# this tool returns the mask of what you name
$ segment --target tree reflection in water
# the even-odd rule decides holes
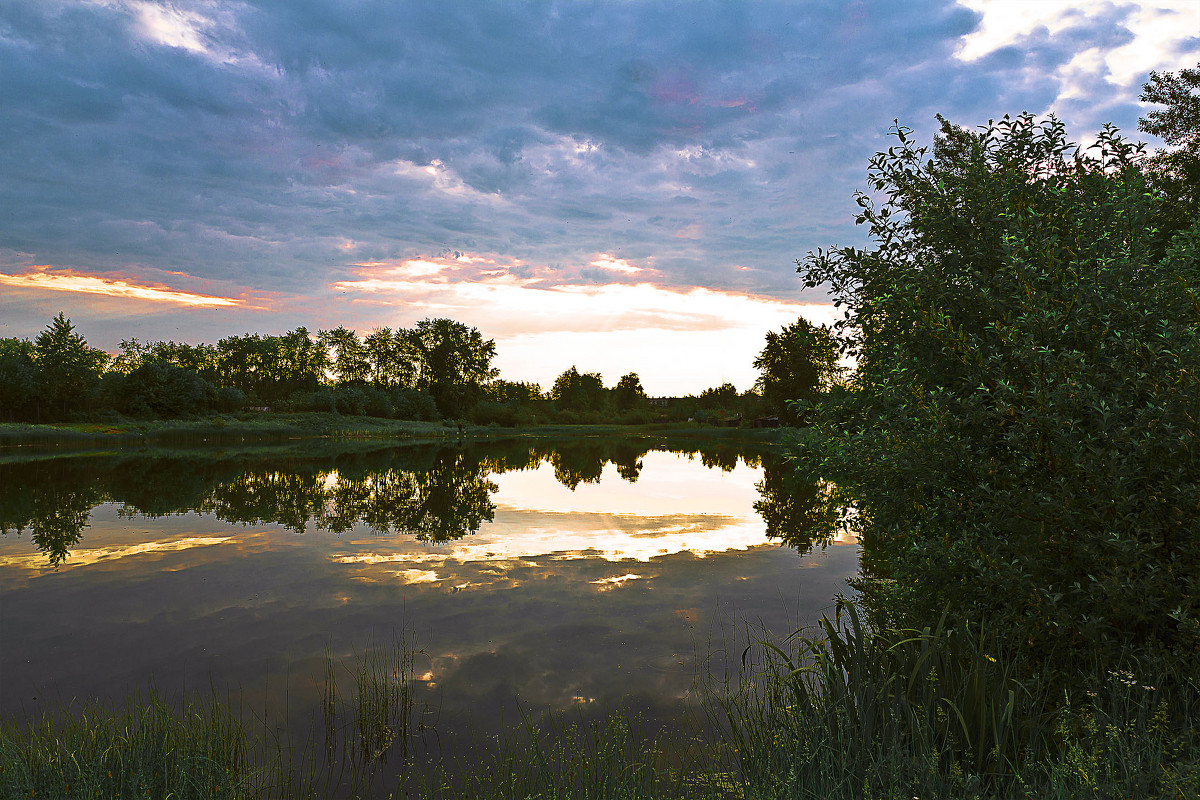
[[[804,553],[819,545],[823,547],[829,545],[840,528],[847,501],[833,484],[823,481],[808,481],[798,475],[789,461],[772,453],[761,458],[763,477],[755,486],[761,497],[753,506],[764,520],[767,536]]]
[[[44,460],[26,466],[18,472],[24,480],[15,480],[0,470],[0,532],[5,535],[29,530],[31,541],[46,555],[50,565],[57,565],[66,559],[71,548],[78,544],[95,506],[104,500],[102,492],[92,484],[74,479],[76,472],[71,465]]]
[[[249,525],[275,523],[300,534],[312,528],[341,534],[360,524],[379,534],[407,534],[427,542],[448,542],[476,532],[495,515],[491,497],[499,488],[488,476],[550,464],[558,482],[572,490],[585,483],[598,483],[609,462],[624,481],[637,482],[646,452],[664,450],[699,457],[705,466],[731,472],[740,461],[764,469],[755,510],[764,518],[768,536],[802,550],[828,542],[837,522],[837,498],[831,486],[798,482],[781,456],[748,454],[741,447],[726,443],[679,446],[658,439],[608,439],[563,442],[516,440],[475,447],[427,445],[319,454],[289,452],[285,457],[267,452],[230,456],[203,450],[181,456],[95,456],[0,464],[0,533],[21,535],[24,531],[53,566],[64,562],[79,543],[94,508],[101,503],[121,503],[120,515],[155,517],[194,511]]]

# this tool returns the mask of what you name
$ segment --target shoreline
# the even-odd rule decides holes
[[[665,438],[693,438],[708,441],[733,441],[777,445],[797,429],[779,428],[722,428],[686,422],[638,424],[559,424],[509,427],[469,424],[461,426],[440,422],[405,421],[322,412],[223,415],[193,420],[129,420],[103,423],[87,422],[31,424],[25,423],[0,423],[0,457],[11,456],[21,451],[127,448],[152,446],[195,446],[243,444],[272,444],[300,440],[369,440],[403,442],[423,442],[525,438],[581,438],[619,436]]]

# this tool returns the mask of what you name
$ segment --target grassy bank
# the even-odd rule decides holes
[[[86,422],[66,422],[37,425],[20,423],[0,423],[0,446],[115,446],[154,443],[183,443],[263,441],[324,437],[343,438],[375,437],[384,438],[437,438],[451,435],[451,431],[440,423],[392,420],[367,417],[349,417],[331,413],[252,413],[219,415],[187,420],[126,420],[108,423]]]
[[[744,672],[735,679],[700,675],[701,720],[676,733],[647,733],[634,715],[615,713],[598,724],[554,714],[539,722],[530,717],[479,750],[488,756],[432,760],[418,767],[409,742],[415,742],[410,641],[367,653],[346,668],[327,663],[319,718],[302,721],[299,737],[256,728],[219,699],[198,696],[173,704],[150,692],[116,705],[74,705],[36,719],[0,725],[0,795],[5,797],[138,798],[430,797],[435,798],[696,798],[896,800],[1035,798],[1187,798],[1200,796],[1200,686],[1195,675],[1174,674],[1168,669],[1087,675],[1060,696],[1016,675],[1025,673],[996,655],[995,643],[978,630],[872,631],[851,608],[810,636],[747,647]],[[338,674],[351,676],[339,689]]]
[[[457,439],[461,433],[457,423],[392,420],[374,417],[346,416],[334,413],[315,412],[309,413],[257,413],[215,416],[190,420],[128,420],[111,423],[81,422],[42,424],[0,423],[0,447],[108,447],[156,445],[230,444],[248,442],[268,442],[315,438],[353,439],[362,438],[417,440]],[[534,437],[545,438],[616,436],[663,436],[711,440],[780,442],[783,429],[762,429],[705,427],[695,423],[663,423],[640,425],[551,425],[515,427],[463,425],[461,435],[476,438]]]

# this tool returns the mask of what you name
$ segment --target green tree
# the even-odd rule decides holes
[[[365,356],[369,364],[370,381],[377,386],[389,389],[399,388],[404,389],[413,388],[416,382],[417,365],[415,355],[412,350],[410,337],[401,329],[393,333],[390,328],[384,327],[372,331],[364,341]]]
[[[766,405],[784,424],[793,426],[803,424],[803,415],[791,404],[796,401],[815,402],[820,394],[840,381],[842,370],[838,363],[838,343],[831,328],[825,325],[815,326],[803,318],[777,332],[767,332],[765,346],[752,364],[761,373],[757,383]]]
[[[37,390],[36,370],[33,346],[27,339],[5,338],[0,340],[0,411],[5,411],[10,422],[18,411],[33,404]]]
[[[1159,104],[1166,108],[1151,110],[1139,123],[1139,130],[1159,137],[1167,143],[1168,149],[1147,159],[1143,166],[1155,186],[1169,201],[1166,218],[1168,230],[1176,230],[1191,224],[1200,214],[1200,64],[1196,68],[1164,73],[1153,72],[1140,97],[1143,102]]]
[[[108,371],[127,375],[144,364],[153,362],[173,365],[189,371],[212,383],[219,381],[218,358],[218,350],[214,345],[202,343],[197,345],[167,341],[141,343],[135,338],[120,341],[120,351],[109,366]]]
[[[329,354],[325,347],[312,337],[306,327],[302,326],[279,337],[271,337],[276,364],[273,371],[276,377],[276,386],[264,398],[273,400],[288,397],[297,392],[311,392],[317,389],[323,381],[330,365]]]
[[[36,377],[39,398],[44,401],[49,411],[65,416],[73,409],[78,408],[88,396],[92,386],[98,379],[109,357],[101,350],[88,347],[84,338],[76,332],[70,321],[60,312],[36,339],[33,346],[33,354],[37,370]]]
[[[240,336],[232,336],[221,339],[217,344],[217,358],[219,381],[222,385],[234,387],[253,397],[264,399],[263,394],[272,395],[277,385],[275,344],[257,334],[247,334]]]
[[[141,343],[135,338],[120,341],[118,354],[114,357],[108,368],[109,372],[127,375],[141,366],[150,357],[151,347],[150,343]]]
[[[310,337],[303,327],[282,336],[251,334],[230,337],[220,340],[217,345],[218,383],[239,389],[263,402],[274,402],[288,397],[297,392],[310,392],[317,387],[328,362],[326,351]]]
[[[704,409],[711,410],[721,409],[730,410],[737,406],[739,396],[735,386],[727,382],[715,387],[711,387],[703,391],[699,398],[699,406]]]
[[[827,284],[848,318],[840,330],[847,351],[858,358],[855,387],[816,409],[823,443],[797,453],[810,471],[842,483],[857,500],[856,524],[863,541],[864,593],[875,611],[921,627],[949,608],[954,618],[978,620],[1041,657],[1085,651],[1106,659],[1128,646],[1195,654],[1200,641],[1200,303],[1186,276],[1200,249],[1194,228],[1180,235],[1162,259],[1152,223],[1160,207],[1137,165],[1139,150],[1106,127],[1091,152],[1079,152],[1055,118],[1040,122],[1025,114],[973,133],[945,122],[931,150],[917,145],[906,127],[892,130],[900,144],[872,158],[868,184],[879,204],[861,193],[859,222],[868,224],[875,246],[817,251],[799,266],[808,286]]]
[[[558,409],[578,412],[603,410],[606,398],[606,394],[600,373],[580,373],[574,365],[557,377],[550,393],[551,398]]]
[[[490,365],[495,355],[495,340],[485,340],[477,329],[449,319],[427,319],[421,321],[406,334],[417,367],[416,388],[429,393],[434,399],[441,414],[445,417],[455,418],[464,416],[475,404],[482,394],[484,385],[499,373]]]
[[[647,403],[647,397],[637,373],[630,373],[621,377],[613,389],[613,398],[615,407],[620,411],[626,411],[645,407]]]
[[[335,329],[318,333],[318,340],[323,347],[332,352],[331,359],[333,370],[339,383],[366,382],[370,376],[370,362],[365,348],[357,333],[342,326]]]
[[[543,393],[540,385],[530,382],[514,382],[501,379],[497,379],[485,385],[484,390],[485,395],[488,399],[498,403],[511,403],[526,404],[538,401],[543,399]]]
[[[203,343],[195,345],[171,341],[157,342],[150,346],[150,355],[154,360],[173,365],[194,373],[208,382],[216,384],[219,380],[217,348],[213,344]]]

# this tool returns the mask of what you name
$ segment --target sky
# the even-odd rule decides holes
[[[454,3],[389,0],[6,0],[0,7],[0,337],[33,337],[61,310],[93,346],[115,351],[121,339],[204,341],[250,332],[411,326],[423,318],[451,317],[495,340],[501,377],[549,385],[568,366],[602,374],[607,386],[634,370],[650,395],[686,395],[727,381],[748,390],[765,334],[803,317],[820,324],[836,318],[823,290],[804,290],[794,263],[816,248],[867,243],[852,220],[871,154],[890,145],[887,130],[896,119],[929,141],[939,113],[970,128],[1009,113],[1055,113],[1083,143],[1110,121],[1136,139],[1140,91],[1151,70],[1176,70],[1200,63],[1200,1],[1032,0],[557,2],[543,0]]]

